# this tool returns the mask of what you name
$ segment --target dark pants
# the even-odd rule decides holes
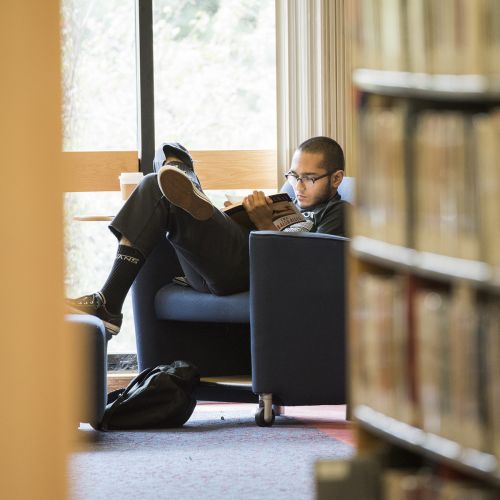
[[[123,236],[133,244],[146,258],[161,239],[166,237],[174,247],[188,282],[195,289],[202,292],[224,295],[249,290],[249,269],[248,232],[225,215],[216,209],[210,220],[200,221],[195,219],[185,211],[171,204],[163,195],[157,183],[157,174],[147,174],[108,227],[119,240]]]

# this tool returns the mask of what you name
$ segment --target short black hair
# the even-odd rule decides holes
[[[339,170],[344,170],[345,163],[344,154],[342,148],[334,139],[324,136],[317,136],[309,139],[300,144],[297,150],[302,152],[313,153],[323,153],[323,159],[320,166],[325,169],[329,173],[333,173]]]

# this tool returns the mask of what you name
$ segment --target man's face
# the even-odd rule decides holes
[[[327,200],[334,195],[343,178],[343,171],[339,170],[333,174],[329,175],[317,180],[312,184],[310,184],[300,181],[293,186],[299,207],[305,209],[311,208],[318,204]],[[312,153],[296,151],[292,159],[290,171],[300,177],[305,176],[317,178],[327,173],[326,169],[320,166],[323,158],[323,153]]]

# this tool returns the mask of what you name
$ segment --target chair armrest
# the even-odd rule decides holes
[[[346,253],[347,238],[317,233],[284,233],[268,231],[250,233],[250,309],[253,388],[256,393],[272,392],[278,401],[283,394],[284,404],[339,404],[345,402],[345,341]],[[290,386],[294,388],[290,397]]]
[[[259,231],[250,233],[251,300],[257,305],[264,305],[269,300],[282,311],[290,312],[290,306],[305,301],[311,305],[315,303],[320,307],[327,306],[331,309],[330,301],[333,294],[338,294],[339,299],[344,297],[345,287],[345,251],[349,238],[318,233],[287,233],[271,231]]]

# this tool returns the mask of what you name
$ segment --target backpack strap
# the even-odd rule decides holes
[[[154,371],[158,368],[147,368],[141,372],[133,379],[130,382],[126,388],[113,391],[108,394],[108,400],[109,402],[107,406],[102,419],[99,425],[99,429],[104,431],[108,430],[109,421],[116,410],[121,403],[128,395],[134,386],[139,385]]]

